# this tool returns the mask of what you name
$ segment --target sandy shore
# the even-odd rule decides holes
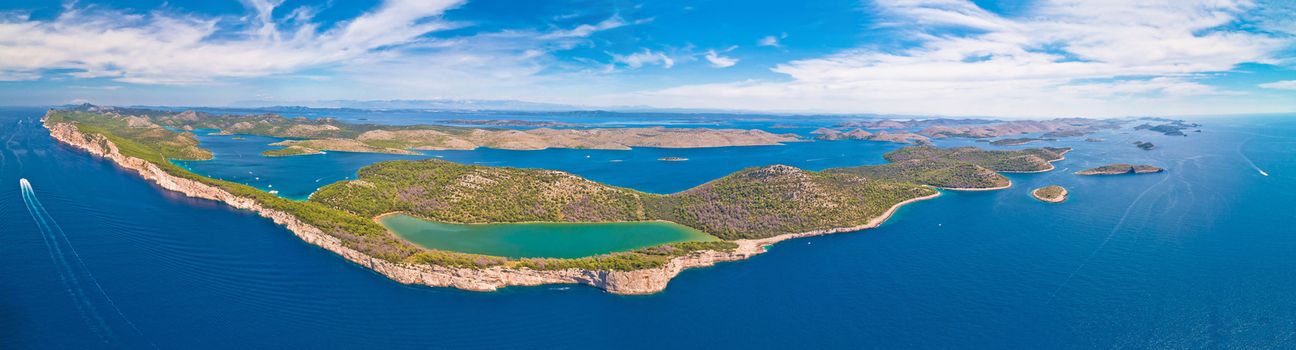
[[[1031,195],[1036,199],[1044,202],[1053,203],[1059,203],[1063,202],[1067,199],[1069,195],[1069,191],[1064,188],[1062,189],[1062,193],[1060,197],[1055,199],[1044,198],[1037,193],[1044,188],[1039,188],[1031,191]]]

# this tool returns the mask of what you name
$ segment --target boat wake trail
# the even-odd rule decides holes
[[[1171,177],[1167,176],[1160,181],[1146,189],[1137,196],[1126,209],[1117,223],[1100,244],[1082,261],[1080,265],[1069,274],[1054,290],[1047,299],[1046,304],[1050,304],[1055,298],[1058,292],[1069,284],[1072,279],[1109,243],[1114,236],[1123,226],[1126,220],[1135,206],[1152,190],[1166,182]]]
[[[1242,147],[1252,139],[1248,139],[1240,143],[1237,149],[1237,152],[1241,158],[1245,160],[1251,167],[1257,171],[1263,176],[1268,176],[1270,174],[1260,168],[1248,157],[1245,154],[1242,150]]]
[[[19,182],[22,197],[28,211],[36,223],[49,252],[51,258],[55,263],[60,278],[86,324],[104,343],[121,345],[119,339],[110,326],[104,316],[96,305],[96,300],[100,299],[137,334],[143,336],[139,330],[120,310],[95,278],[71,243],[66,234],[52,218],[37,198],[29,181],[23,177]]]

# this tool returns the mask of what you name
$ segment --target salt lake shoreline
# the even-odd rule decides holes
[[[282,226],[304,241],[334,253],[350,261],[403,284],[416,284],[434,287],[448,287],[472,291],[493,291],[510,286],[534,286],[552,284],[583,284],[603,289],[610,293],[627,295],[656,293],[665,289],[669,281],[685,269],[707,267],[723,262],[743,260],[767,251],[766,246],[790,239],[857,231],[878,227],[904,205],[938,197],[940,192],[903,201],[892,206],[885,212],[862,225],[786,234],[766,238],[734,240],[738,247],[730,251],[701,251],[673,258],[664,265],[655,268],[627,271],[573,269],[556,270],[494,267],[477,269],[421,264],[409,264],[378,259],[343,245],[340,240],[286,212],[269,208],[250,198],[238,196],[220,188],[197,181],[176,176],[145,160],[122,155],[115,144],[102,135],[81,133],[72,123],[50,123],[43,117],[42,122],[56,141],[109,160],[116,165],[129,170],[165,189],[181,193],[189,197],[218,201],[236,208],[249,210]]]

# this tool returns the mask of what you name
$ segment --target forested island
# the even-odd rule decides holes
[[[1110,175],[1160,173],[1165,169],[1149,165],[1135,165],[1123,164],[1111,164],[1079,171],[1074,174],[1080,175]]]
[[[1034,148],[1022,150],[985,150],[974,147],[942,148],[927,146],[901,148],[883,155],[890,163],[878,165],[825,169],[824,172],[848,173],[868,178],[917,183],[949,189],[978,190],[1007,188],[1012,183],[999,172],[1040,172],[1053,170],[1052,162],[1063,159],[1070,148]]]
[[[999,172],[1048,172],[1069,148],[1039,148],[1014,151],[990,151],[973,148],[906,147],[886,154],[887,164],[809,171],[783,165],[748,168],[676,194],[653,194],[602,184],[560,171],[467,165],[433,159],[374,163],[360,170],[358,179],[326,185],[306,201],[291,201],[246,185],[201,176],[174,165],[169,160],[210,160],[211,152],[201,147],[188,128],[215,126],[250,117],[218,116],[152,111],[85,108],[49,111],[43,121],[55,139],[110,159],[171,190],[251,210],[282,224],[301,238],[401,282],[489,291],[502,286],[556,283],[587,283],[615,293],[649,293],[661,290],[674,275],[686,268],[742,259],[765,251],[765,245],[791,238],[857,230],[878,225],[902,204],[939,195],[933,187],[971,190],[1004,188],[1011,184]],[[509,258],[427,249],[401,239],[376,222],[378,215],[405,213],[427,219],[455,223],[668,221],[681,224],[720,238],[714,241],[676,243],[574,259]],[[283,133],[306,124],[300,124],[261,133]],[[180,127],[161,125],[183,119]]]

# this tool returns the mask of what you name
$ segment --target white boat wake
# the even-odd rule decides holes
[[[1240,144],[1237,149],[1237,153],[1255,170],[1260,174],[1267,177],[1270,176],[1267,172],[1260,168],[1248,157],[1245,154],[1242,150],[1242,147],[1252,139],[1248,139]]]
[[[101,298],[110,309],[138,334],[142,337],[142,333],[121,311],[107,294],[100,283],[95,278],[71,243],[66,234],[52,218],[37,198],[29,181],[23,177],[19,182],[21,194],[25,205],[41,233],[51,258],[55,263],[60,278],[86,324],[105,343],[120,343],[114,332],[96,306],[94,300]]]

